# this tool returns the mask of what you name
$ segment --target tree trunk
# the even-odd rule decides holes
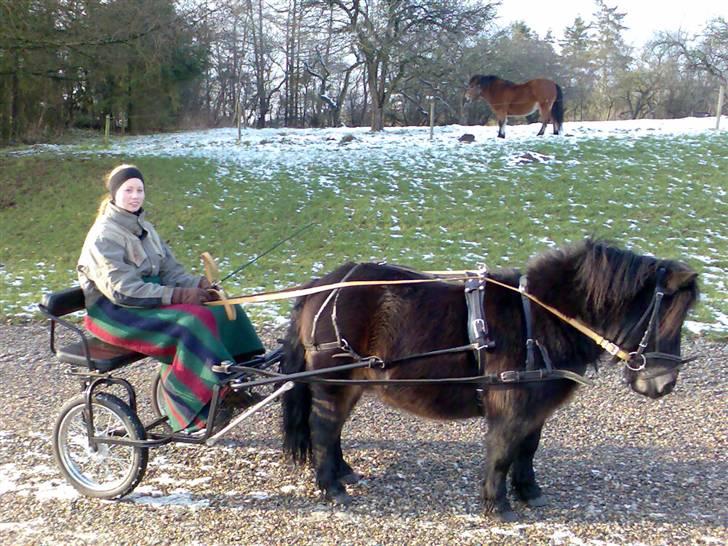
[[[725,93],[725,89],[726,85],[723,83],[721,83],[719,90],[717,106],[716,107],[716,121],[715,130],[719,130],[720,126],[720,122],[722,113],[723,102]]]
[[[367,59],[366,63],[368,78],[368,83],[371,100],[371,112],[370,129],[373,131],[380,131],[384,129],[383,116],[383,89],[379,89],[379,80],[378,75],[379,63],[375,60]]]
[[[9,137],[8,141],[13,142],[18,137],[19,133],[19,81],[18,74],[20,62],[19,55],[17,52],[14,57],[14,64],[11,79],[11,93],[10,110]]]

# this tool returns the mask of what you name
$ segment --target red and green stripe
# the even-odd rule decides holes
[[[153,357],[169,366],[163,366],[162,375],[167,413],[174,430],[188,429],[192,430],[205,426],[208,405],[212,397],[213,387],[223,379],[212,371],[211,366],[225,360],[233,360],[239,355],[263,352],[263,347],[250,321],[240,307],[235,324],[229,324],[223,308],[186,305],[174,305],[155,308],[131,308],[118,306],[103,298],[87,312],[86,326],[91,333],[108,343],[124,347]]]

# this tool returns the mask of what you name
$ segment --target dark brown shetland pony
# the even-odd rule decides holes
[[[504,521],[516,519],[506,495],[506,478],[510,470],[513,492],[532,507],[545,504],[532,467],[544,422],[575,391],[576,383],[566,379],[485,388],[481,400],[474,384],[448,384],[415,386],[298,384],[283,397],[284,447],[297,463],[312,459],[318,485],[331,501],[344,503],[349,500],[344,484],[355,482],[359,477],[342,457],[341,429],[366,387],[373,390],[388,404],[431,419],[488,418],[486,466],[482,489],[486,512],[495,511]],[[425,284],[348,287],[331,296],[331,290],[300,298],[295,305],[286,342],[282,371],[288,373],[322,369],[355,361],[333,356],[344,351],[325,344],[341,338],[360,356],[377,356],[386,363],[411,355],[468,344],[468,312],[461,284],[438,282]],[[536,257],[527,267],[528,291],[543,302],[584,323],[628,351],[634,351],[643,336],[659,276],[664,295],[647,349],[679,356],[681,327],[688,311],[697,298],[696,272],[678,262],[654,259],[588,239],[583,242]],[[495,347],[486,355],[486,373],[526,369],[524,313],[520,294],[490,283],[485,288],[485,313]],[[554,368],[584,374],[589,363],[596,362],[603,350],[571,326],[534,303],[532,307],[533,337],[548,350]],[[477,362],[471,350],[403,361],[383,368],[361,368],[335,375],[339,379],[432,379],[476,376]],[[640,371],[625,370],[625,379],[636,392],[656,399],[672,391],[677,378],[677,368],[658,360]],[[391,265],[347,264],[311,284],[317,286],[340,281],[356,266],[347,280],[388,280],[429,278],[424,274]],[[518,287],[520,272],[505,269],[488,277]],[[542,356],[537,356],[537,367],[544,367]]]
[[[538,135],[543,135],[549,122],[553,123],[553,134],[559,134],[563,123],[564,112],[562,89],[554,82],[547,79],[533,79],[521,84],[516,84],[493,75],[475,75],[470,80],[468,88],[465,93],[467,99],[473,101],[481,98],[487,102],[496,116],[499,126],[498,137],[505,138],[505,127],[508,115],[527,115],[539,108],[541,125]]]

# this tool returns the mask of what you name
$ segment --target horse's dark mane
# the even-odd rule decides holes
[[[631,251],[619,248],[606,241],[588,239],[561,249],[549,251],[531,260],[528,266],[529,283],[534,294],[547,302],[555,303],[566,312],[576,316],[586,313],[606,319],[613,319],[625,313],[625,309],[655,275],[657,268],[661,266],[670,271],[689,271],[686,266],[677,262],[639,255]],[[663,324],[667,331],[673,331],[681,325],[685,315],[698,296],[697,284],[693,281],[690,285],[679,291],[663,319]],[[563,304],[568,301],[565,310]]]
[[[497,81],[500,81],[506,84],[511,85],[515,85],[513,81],[503,79],[495,75],[474,75],[470,81],[470,85],[476,84],[482,88],[486,88]]]

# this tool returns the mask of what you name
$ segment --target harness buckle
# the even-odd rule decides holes
[[[485,325],[485,321],[481,318],[477,318],[472,321],[473,327],[476,332],[484,333],[487,331]]]
[[[603,339],[599,344],[603,349],[611,355],[616,356],[620,352],[620,348],[614,343],[608,340]]]
[[[507,370],[500,373],[499,377],[502,383],[511,383],[518,382],[519,376],[519,372],[516,370]]]

